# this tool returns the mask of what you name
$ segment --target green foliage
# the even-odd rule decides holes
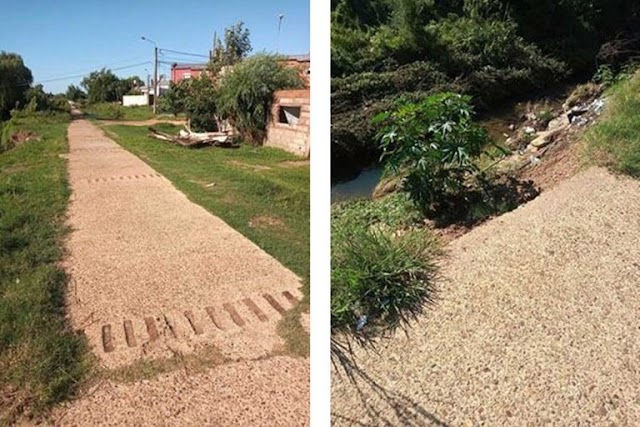
[[[44,92],[42,84],[37,85],[29,88],[26,93],[25,98],[27,104],[25,108],[28,112],[42,111],[46,110],[50,108],[50,98],[48,94]]]
[[[640,75],[636,74],[632,78],[621,80],[613,84],[607,93],[607,109],[603,116],[587,133],[586,138],[589,156],[597,163],[622,173],[636,177],[640,177],[640,117],[638,113],[640,109]]]
[[[121,101],[123,96],[130,93],[142,80],[138,77],[132,77],[121,79],[114,74],[108,69],[103,68],[90,74],[82,80],[81,85],[87,91],[87,100],[89,103],[112,102]]]
[[[333,331],[354,333],[371,336],[392,330],[408,321],[410,317],[420,312],[433,297],[436,268],[435,260],[440,253],[440,247],[433,235],[426,229],[410,228],[419,214],[402,194],[381,200],[349,202],[332,207],[332,229],[331,238],[332,256],[331,319]]]
[[[250,31],[244,27],[244,23],[240,21],[233,26],[225,29],[224,38],[224,43],[219,39],[216,40],[213,48],[213,52],[209,67],[216,74],[222,67],[234,65],[245,59],[252,49],[250,39]]]
[[[631,0],[534,0],[511,2],[504,0],[457,0],[448,2],[428,0],[332,0],[332,14],[331,72],[335,80],[346,79],[371,83],[371,92],[355,87],[352,94],[341,89],[341,81],[331,85],[342,93],[332,95],[332,150],[337,153],[332,164],[332,170],[348,167],[356,159],[367,161],[377,154],[372,136],[378,129],[370,125],[368,119],[400,97],[410,96],[415,100],[434,92],[449,90],[471,95],[478,110],[497,106],[505,101],[547,88],[562,81],[572,74],[581,75],[592,70],[594,63],[613,63],[616,70],[640,50],[640,39],[633,32],[640,22],[640,4]],[[404,66],[417,62],[429,64],[445,76],[450,87],[395,88],[387,79]]]
[[[217,93],[213,81],[208,77],[207,73],[202,73],[199,78],[191,79],[187,82],[189,95],[183,100],[184,104],[184,109],[193,129],[197,131],[214,131],[218,130],[217,117]]]
[[[296,70],[283,67],[277,60],[276,56],[265,54],[260,54],[251,57],[238,64],[229,72],[222,76],[217,93],[217,105],[218,113],[221,118],[226,119],[240,132],[244,139],[255,144],[261,144],[265,137],[267,125],[271,115],[271,109],[273,102],[273,95],[276,90],[303,87],[303,83]]]
[[[72,84],[70,85],[69,85],[66,92],[66,96],[68,100],[76,102],[83,100],[87,98],[87,94],[80,88],[79,87]]]
[[[148,106],[123,106],[118,103],[98,103],[94,104],[90,104],[84,107],[83,108],[83,112],[94,119],[101,120],[130,120],[134,121],[147,120],[153,118],[154,116],[152,109]]]
[[[428,215],[439,211],[444,208],[449,197],[462,192],[468,175],[477,171],[475,161],[489,141],[487,133],[472,121],[472,109],[469,103],[471,98],[450,93],[433,95],[418,103],[402,103],[394,112],[378,116],[378,120],[387,122],[381,134],[381,143],[388,166],[398,173],[401,169],[405,175],[404,187],[420,210]]]
[[[12,388],[17,391],[7,400],[0,401],[0,424],[13,425],[13,417],[23,412],[35,415],[48,406],[69,397],[78,385],[86,368],[84,360],[85,345],[83,339],[68,327],[65,317],[65,303],[64,298],[67,279],[59,265],[63,255],[62,242],[65,231],[64,220],[69,194],[65,161],[61,156],[67,151],[65,136],[70,115],[60,113],[38,113],[13,117],[10,122],[13,129],[31,131],[40,136],[40,140],[31,141],[0,155],[0,382],[3,393]]]
[[[17,107],[23,106],[25,102],[25,95],[33,80],[31,70],[25,66],[20,55],[3,51],[0,51],[0,120],[8,119],[10,111]]]
[[[170,84],[169,89],[163,96],[159,98],[159,108],[164,112],[170,113],[176,116],[181,113],[186,113],[186,108],[185,103],[187,98],[190,94],[191,84],[190,79],[182,79],[176,83],[172,81]]]

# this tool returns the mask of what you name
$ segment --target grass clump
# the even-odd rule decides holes
[[[377,201],[357,201],[334,205],[332,215],[332,266],[331,317],[333,332],[347,332],[351,334],[373,336],[392,330],[406,323],[417,314],[432,300],[436,270],[435,260],[440,253],[440,246],[430,230],[418,226],[419,214],[404,194],[396,194]]]
[[[91,118],[99,120],[132,120],[130,121],[146,120],[154,118],[153,112],[150,106],[123,106],[117,103],[97,103],[93,104],[88,104],[81,110]]]
[[[65,162],[59,155],[67,152],[66,131],[69,115],[36,114],[11,118],[11,129],[28,130],[38,134],[40,139],[27,142],[7,152],[0,154],[0,424],[12,422],[17,416],[27,414],[36,415],[50,405],[70,396],[85,371],[83,339],[73,333],[65,322],[64,299],[67,277],[58,264],[63,254],[61,239],[65,234],[64,216],[69,196]]]
[[[606,92],[608,107],[601,120],[594,125],[586,134],[586,141],[588,156],[596,163],[609,168],[615,171],[635,177],[640,177],[640,117],[638,113],[640,109],[640,74],[636,73],[631,79],[619,81]]]

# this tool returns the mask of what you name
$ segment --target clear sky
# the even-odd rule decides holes
[[[53,93],[64,92],[69,84],[79,84],[83,77],[76,77],[53,81],[48,80],[84,74],[103,67],[109,68],[122,77],[137,75],[144,80],[148,74],[153,74],[153,44],[141,40],[141,34],[155,41],[160,48],[206,55],[211,47],[214,31],[220,36],[226,28],[242,20],[250,31],[253,52],[270,51],[285,54],[309,54],[309,0],[212,0],[208,1],[186,0],[167,1],[129,0],[62,0],[58,1],[40,0],[0,1],[0,50],[18,53],[32,71],[35,83],[42,82],[45,90]],[[158,59],[168,62],[204,62],[207,58],[165,53]],[[159,74],[169,74],[170,64],[159,64]],[[285,14],[278,41],[278,14]],[[133,67],[119,70],[115,69],[129,66]]]

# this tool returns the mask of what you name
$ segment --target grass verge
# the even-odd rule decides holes
[[[627,80],[622,80],[610,88],[605,94],[608,104],[605,112],[601,118],[585,135],[587,159],[591,162],[634,177],[640,177],[640,116],[638,112],[640,108],[640,72]]]
[[[99,120],[129,120],[134,121],[151,119],[155,117],[150,106],[131,106],[125,107],[116,103],[99,103],[95,104],[89,104],[83,107],[82,110],[88,117]]]
[[[20,415],[36,415],[50,405],[69,396],[87,368],[84,356],[84,341],[70,330],[65,322],[64,297],[67,277],[58,264],[63,255],[62,240],[65,233],[64,218],[69,195],[65,160],[60,155],[67,152],[66,132],[69,119],[67,114],[48,115],[40,114],[30,117],[13,118],[11,125],[13,129],[34,131],[40,138],[25,143],[0,155],[0,424]]]
[[[297,308],[288,312],[280,326],[280,333],[285,339],[290,353],[307,356],[309,348],[308,336],[298,321],[301,311],[308,311],[310,238],[309,165],[300,161],[300,166],[291,167],[291,162],[299,158],[280,150],[263,147],[256,148],[244,145],[236,149],[211,148],[189,149],[149,138],[145,128],[121,125],[105,127],[106,132],[125,148],[139,157],[167,178],[192,201],[216,215],[274,257],[304,280],[303,290],[305,297]],[[156,126],[166,132],[177,132],[178,127],[166,124]]]

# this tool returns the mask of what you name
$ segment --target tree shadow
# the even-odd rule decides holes
[[[478,176],[474,185],[468,187],[463,191],[445,198],[433,211],[431,218],[434,222],[434,227],[443,228],[456,224],[470,228],[493,216],[497,216],[515,209],[521,205],[534,199],[541,193],[532,180],[521,180],[513,176],[504,174],[490,177]]]
[[[383,387],[375,378],[366,372],[358,365],[350,339],[341,340],[331,337],[331,352],[334,369],[337,375],[344,374],[358,397],[364,410],[370,419],[375,421],[375,425],[382,426],[397,426],[399,421],[401,426],[414,427],[434,426],[439,427],[449,427],[450,425],[428,410],[420,403],[400,392]],[[384,414],[382,408],[376,408],[371,402],[371,393],[375,394],[388,405],[395,419]],[[332,419],[346,421],[352,425],[367,426],[373,425],[343,415],[332,413]],[[362,340],[357,342],[371,351],[378,353],[373,340]]]

